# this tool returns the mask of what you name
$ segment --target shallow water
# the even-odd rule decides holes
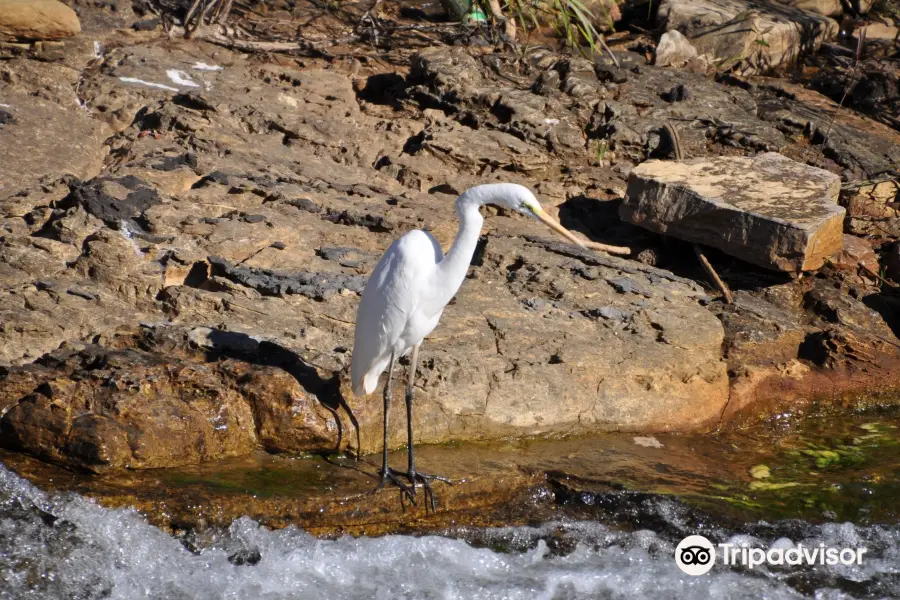
[[[0,599],[57,598],[165,599],[410,598],[771,598],[796,598],[812,595],[823,599],[900,597],[900,527],[895,525],[807,524],[803,522],[753,523],[739,532],[708,525],[703,531],[714,541],[761,547],[799,543],[809,546],[864,546],[869,550],[862,565],[801,567],[733,568],[717,564],[709,575],[697,577],[682,574],[673,560],[674,548],[685,530],[685,507],[662,497],[647,501],[644,507],[665,533],[647,530],[621,531],[590,521],[558,522],[529,527],[449,531],[443,536],[318,539],[294,528],[270,531],[243,517],[224,530],[178,539],[148,524],[138,513],[127,509],[108,510],[76,494],[47,495],[0,465]]]

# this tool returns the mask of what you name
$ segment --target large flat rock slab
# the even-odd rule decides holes
[[[828,3],[798,2],[794,6],[779,2],[749,2],[745,0],[665,0],[659,4],[657,23],[662,25],[666,31],[677,30],[686,36],[701,55],[707,55],[720,67],[742,63],[741,67],[748,72],[763,72],[792,65],[805,52],[815,50],[820,43],[835,36],[838,31],[838,23],[825,15],[835,11]]]
[[[818,269],[826,258],[842,248],[842,226],[845,209],[837,204],[840,187],[840,177],[827,171],[803,165],[776,153],[766,153],[752,157],[724,157],[678,161],[649,161],[635,168],[630,178],[620,215],[623,219],[659,233],[717,248],[740,259],[771,269],[792,272]]]

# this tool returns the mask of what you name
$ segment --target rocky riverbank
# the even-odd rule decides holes
[[[18,42],[0,49],[0,365],[0,445],[65,466],[98,473],[190,465],[266,452],[291,454],[356,449],[355,423],[365,452],[378,449],[381,398],[353,398],[347,383],[355,307],[366,276],[389,242],[411,228],[428,228],[447,247],[455,233],[454,198],[476,182],[513,181],[530,186],[553,215],[591,240],[633,248],[628,258],[583,251],[545,238],[537,225],[515,215],[491,212],[468,279],[423,350],[414,415],[422,444],[621,432],[706,432],[824,397],[836,402],[895,391],[898,360],[896,269],[896,189],[878,180],[898,169],[900,137],[884,110],[880,122],[845,108],[810,88],[787,80],[653,66],[641,37],[612,44],[618,66],[607,55],[592,61],[540,47],[514,51],[428,43],[383,50],[362,43],[294,56],[266,56],[165,36],[124,5],[114,12],[76,3],[85,30],[53,52]],[[618,213],[632,168],[650,158],[672,158],[662,127],[673,123],[686,153],[697,158],[775,152],[840,175],[846,216],[843,249],[814,272],[790,275],[767,270],[712,251],[711,261],[736,294],[733,305],[719,300],[688,245],[621,221]],[[390,441],[397,448],[406,440],[399,427]],[[341,24],[326,12],[322,31]],[[815,58],[828,69],[828,48]]]

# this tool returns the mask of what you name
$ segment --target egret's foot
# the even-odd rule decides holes
[[[381,470],[381,478],[373,493],[374,494],[384,488],[388,481],[400,489],[401,497],[406,496],[412,504],[416,505],[414,487],[410,487],[399,479],[407,474],[399,474],[392,469],[387,467]]]
[[[430,484],[431,481],[441,481],[451,486],[451,479],[442,476],[425,474],[417,471],[409,471],[405,476],[410,480],[413,497],[415,496],[417,482],[421,482],[426,503],[430,504],[432,512],[436,512],[434,494]]]

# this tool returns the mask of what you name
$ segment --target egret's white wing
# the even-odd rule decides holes
[[[351,367],[351,375],[354,394],[359,395],[371,393],[375,390],[379,376],[388,367],[392,350],[401,353],[407,349],[397,347],[401,335],[417,309],[429,285],[433,285],[433,273],[442,256],[441,248],[433,236],[423,231],[414,230],[395,241],[384,254],[373,271],[363,292],[357,315]]]

